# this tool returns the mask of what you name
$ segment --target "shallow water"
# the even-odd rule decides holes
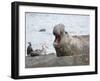
[[[53,46],[54,37],[52,31],[53,31],[53,27],[57,24],[61,23],[65,25],[65,30],[69,32],[72,35],[85,35],[89,34],[89,25],[90,27],[89,23],[90,19],[89,15],[69,15],[65,14],[67,15],[63,14],[47,14],[41,13],[43,14],[39,13],[26,13],[26,49],[28,45],[28,42],[31,42],[32,43],[32,47],[34,50],[37,49],[42,49],[42,45],[46,46],[47,48],[46,47],[46,52],[47,54],[51,53],[55,53],[55,50]],[[40,29],[46,29],[46,31],[39,32]]]

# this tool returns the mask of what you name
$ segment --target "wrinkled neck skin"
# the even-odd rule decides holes
[[[65,34],[65,33],[64,31],[61,35],[61,38],[63,38]]]

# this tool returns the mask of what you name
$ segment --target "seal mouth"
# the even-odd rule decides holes
[[[55,38],[55,42],[60,43],[61,39],[61,36],[60,35],[56,35]]]

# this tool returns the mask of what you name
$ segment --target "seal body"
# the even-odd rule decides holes
[[[61,56],[68,56],[77,54],[81,54],[85,52],[85,50],[87,49],[83,48],[87,46],[84,40],[78,37],[74,37],[68,34],[68,32],[65,32],[64,26],[65,27],[63,24],[59,24],[55,26],[54,25],[53,33],[55,37],[55,39],[53,45],[56,51],[56,53],[58,57]]]

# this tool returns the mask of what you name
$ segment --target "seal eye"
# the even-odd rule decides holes
[[[54,35],[57,35],[55,34],[57,33],[53,32]]]

